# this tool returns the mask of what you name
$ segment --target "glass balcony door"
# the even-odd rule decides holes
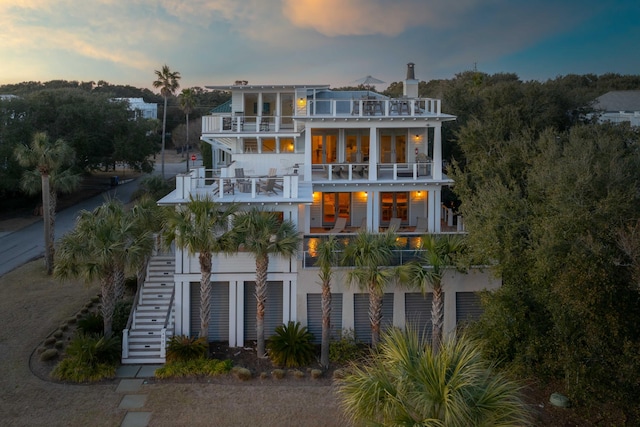
[[[322,198],[323,226],[332,226],[338,217],[342,217],[347,219],[347,223],[349,223],[351,208],[351,193],[323,193]]]
[[[407,223],[409,218],[409,203],[409,192],[381,192],[381,203],[380,207],[381,211],[381,225],[387,225],[392,218],[400,218],[403,223]]]

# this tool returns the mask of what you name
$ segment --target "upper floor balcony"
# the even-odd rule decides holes
[[[267,136],[271,134],[300,134],[305,128],[305,120],[332,118],[359,120],[376,118],[382,120],[409,120],[434,118],[453,119],[451,115],[441,114],[441,100],[429,98],[401,98],[393,99],[370,97],[354,99],[302,99],[298,101],[293,115],[279,115],[277,111],[272,115],[249,115],[242,111],[202,117],[202,134],[235,134],[239,136],[244,136],[248,134],[255,134]]]

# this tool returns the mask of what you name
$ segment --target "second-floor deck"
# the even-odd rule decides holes
[[[304,122],[308,120],[334,118],[369,121],[373,118],[381,120],[399,120],[408,123],[421,119],[423,124],[425,120],[436,118],[440,120],[453,120],[454,116],[441,113],[441,100],[429,98],[418,98],[414,99],[406,98],[391,99],[373,98],[343,99],[312,99],[304,100],[304,105],[298,107],[293,115],[280,115],[276,112],[272,115],[252,115],[239,111],[202,117],[202,134],[267,134],[283,133],[298,134],[304,130]]]

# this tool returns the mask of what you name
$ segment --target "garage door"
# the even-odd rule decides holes
[[[265,312],[264,325],[265,339],[267,339],[275,333],[275,328],[283,323],[282,312],[283,314],[283,282],[279,281],[275,282],[267,282],[267,299],[265,305]],[[244,282],[244,335],[245,341],[253,341],[257,340],[256,323],[256,315],[257,311],[255,293],[255,282]]]
[[[369,309],[369,295],[365,293],[354,294],[354,322],[356,339],[361,342],[367,343],[371,344],[371,329],[368,311]],[[393,306],[394,296],[391,292],[383,295],[383,303],[381,327],[381,332],[393,324]]]
[[[322,337],[322,308],[321,304],[322,300],[322,294],[316,293],[312,294],[307,294],[307,328],[314,336],[314,343],[321,343]],[[342,293],[332,293],[330,322],[331,326],[331,338],[337,340],[339,339],[342,326]]]
[[[404,302],[405,316],[405,323],[410,325],[417,330],[419,334],[425,334],[425,337],[430,340],[432,331],[431,312],[431,305],[433,301],[433,293],[429,292],[425,295],[420,292],[411,292],[405,294]],[[442,302],[445,303],[446,295],[443,291],[442,296]]]
[[[458,325],[477,320],[482,315],[483,311],[480,300],[480,295],[474,292],[456,292],[456,324]]]
[[[208,338],[209,342],[220,341],[229,341],[229,286],[228,282],[211,282],[211,313],[209,321],[209,325]],[[190,299],[191,303],[190,318],[190,332],[191,336],[199,336],[200,328],[200,282],[192,282],[190,285]]]

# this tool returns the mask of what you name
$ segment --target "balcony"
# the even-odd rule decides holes
[[[278,115],[262,116],[250,116],[240,112],[202,117],[202,134],[235,134],[241,136],[248,134],[265,134],[287,133],[296,134],[302,132],[305,128],[303,120],[317,118],[339,118],[359,120],[372,118],[407,121],[419,118],[440,117],[448,119],[454,116],[441,115],[441,100],[428,98],[404,99],[360,98],[362,99],[309,99],[303,107],[298,107],[294,116],[282,116]]]
[[[242,178],[220,176],[220,171],[205,170],[204,168],[196,168],[187,173],[176,176],[176,190],[158,202],[162,204],[188,203],[190,196],[201,197],[208,196],[221,203],[229,203],[233,202],[244,203],[312,203],[312,190],[311,183],[301,182],[300,176],[294,174],[281,176],[249,176]]]
[[[350,181],[368,181],[370,178],[370,167],[369,163],[331,163],[329,164],[314,164],[312,167],[312,178],[314,182],[325,181],[337,181],[341,182]],[[419,180],[432,179],[432,161],[424,161],[426,162],[408,163],[385,163],[376,165],[376,177],[375,181],[415,181]]]

